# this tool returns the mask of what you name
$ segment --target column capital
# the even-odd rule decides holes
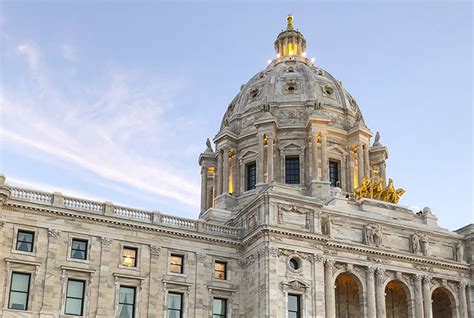
[[[376,268],[372,266],[367,266],[369,267],[365,268],[366,274],[369,275],[374,275],[374,274],[376,270]]]
[[[385,277],[385,270],[386,269],[382,268],[378,267],[380,268],[376,268],[376,274],[377,278],[379,278],[380,279]]]
[[[335,260],[331,259],[325,259],[324,263],[326,268],[333,268],[335,264]]]
[[[426,284],[431,284],[432,282],[432,275],[426,274],[424,274],[423,277],[423,283]]]
[[[461,282],[457,282],[457,286],[459,290],[463,290],[467,287],[468,283],[464,281],[459,281]]]
[[[418,282],[422,282],[423,280],[424,275],[423,274],[417,273],[418,274],[414,274],[412,278],[416,283],[416,281]]]

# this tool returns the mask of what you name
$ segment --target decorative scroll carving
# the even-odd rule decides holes
[[[60,231],[56,229],[51,228],[49,229],[48,230],[49,237],[54,238],[52,239],[57,239],[59,237],[60,233]]]
[[[267,253],[267,251],[269,255],[273,257],[275,257],[279,256],[279,251],[277,247],[273,246],[271,246],[267,241],[257,252],[258,255],[261,256]]]
[[[150,245],[150,254],[156,256],[160,256],[160,247],[155,245]]]
[[[365,226],[365,244],[369,246],[372,246],[379,247],[383,246],[383,235],[381,226],[378,224],[369,224]]]
[[[205,261],[206,257],[207,259],[207,254],[203,252],[198,252],[196,255],[197,260],[201,262]]]
[[[292,281],[287,282],[283,282],[281,283],[283,288],[286,289],[290,289],[294,291],[304,292],[309,288],[309,284],[306,283],[300,280],[297,279]]]
[[[106,237],[101,237],[102,246],[106,247],[110,247],[112,243],[113,239]]]

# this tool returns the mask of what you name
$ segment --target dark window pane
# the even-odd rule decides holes
[[[66,296],[66,301],[65,314],[81,316],[83,311],[84,291],[85,285],[85,281],[74,280],[70,279],[68,282]]]
[[[135,295],[136,290],[134,287],[130,287],[120,286],[119,295],[119,309],[118,307],[119,314],[119,318],[133,318],[135,315],[135,300],[136,302]]]
[[[300,168],[299,157],[286,157],[285,160],[285,182],[288,184],[299,184],[300,182]]]
[[[227,306],[227,301],[226,299],[214,298],[213,301],[213,318],[224,318],[228,316],[226,316]]]
[[[71,254],[71,258],[83,260],[86,260],[87,256],[87,244],[88,242],[84,240],[73,239],[72,243]]]
[[[32,232],[19,230],[17,236],[17,240],[16,249],[20,251],[31,252],[33,251],[33,249],[34,233]]]
[[[289,294],[288,297],[288,317],[296,318],[300,318],[301,316],[300,297],[299,295],[295,295]]]
[[[256,163],[251,163],[247,165],[247,179],[246,190],[251,190],[256,188]]]
[[[332,187],[340,187],[339,172],[339,163],[335,161],[329,161],[329,170],[330,182]]]
[[[23,310],[27,310],[28,304],[29,290],[30,278],[30,274],[12,273],[10,288],[9,303],[9,308],[12,309]]]
[[[167,309],[168,314],[168,318],[181,318],[182,316],[182,294],[178,293],[173,293],[169,292],[168,295],[167,303],[168,311]]]

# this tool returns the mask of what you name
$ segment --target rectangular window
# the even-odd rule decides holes
[[[21,230],[18,230],[17,237],[16,250],[21,251],[29,252],[33,252],[34,232]]]
[[[332,187],[340,187],[339,172],[339,163],[335,161],[329,161],[329,172],[330,182]]]
[[[170,272],[174,273],[178,273],[182,274],[184,272],[184,268],[183,264],[184,258],[182,255],[171,254],[170,265]]]
[[[72,239],[71,252],[71,258],[81,260],[85,260],[87,259],[87,255],[88,241],[86,240],[76,239]]]
[[[11,282],[9,300],[9,306],[8,308],[12,309],[23,310],[27,310],[28,306],[30,280],[31,274],[27,274],[12,272]]]
[[[83,314],[84,295],[85,285],[85,281],[69,279],[67,285],[66,299],[65,310],[65,314],[69,315],[73,315],[82,316]]]
[[[226,269],[227,264],[224,262],[216,261],[214,267],[214,276],[216,279],[225,280],[227,279],[226,271],[227,267]]]
[[[301,318],[301,311],[300,296],[298,295],[288,294],[288,318]]]
[[[299,157],[295,157],[291,156],[292,157],[286,157],[285,160],[285,182],[288,184],[299,184],[300,182],[300,166]]]
[[[123,253],[122,257],[123,261],[122,260],[122,265],[128,267],[137,267],[137,258],[138,250],[137,248],[129,247],[124,247],[123,249]]]
[[[256,188],[256,163],[254,162],[247,164],[246,169],[246,191],[251,190]]]
[[[183,306],[183,294],[179,293],[169,292],[168,295],[167,305],[168,309],[168,313],[167,317],[170,318],[182,318]]]
[[[119,295],[119,306],[118,310],[119,315],[117,316],[120,318],[134,318],[135,316],[136,296],[136,288],[134,287],[120,286]]]
[[[227,317],[226,313],[227,313],[227,299],[215,298],[213,300],[213,318],[225,318]]]

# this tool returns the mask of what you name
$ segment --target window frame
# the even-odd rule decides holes
[[[8,298],[8,309],[22,311],[28,311],[28,308],[30,300],[30,292],[32,273],[28,273],[17,271],[12,271],[10,275],[10,280]],[[26,298],[25,309],[13,308],[11,306],[11,298],[12,292],[25,294],[26,292]],[[13,290],[13,284],[14,278],[13,280],[14,275],[21,275],[28,276],[27,292],[17,290]]]
[[[245,164],[245,191],[250,191],[256,189],[257,180],[257,170],[256,161],[252,161]],[[250,171],[250,167],[253,167],[254,172],[251,176]],[[254,182],[253,183],[253,184],[250,183]]]
[[[167,292],[166,307],[166,316],[167,318],[170,310],[169,303],[169,296],[170,294],[175,295],[179,295],[180,297],[180,301],[179,318],[183,318],[184,314],[184,293],[175,291],[169,291]],[[173,311],[177,311],[177,309],[172,309],[174,308],[170,309]]]
[[[28,229],[18,228],[18,229],[16,233],[16,238],[14,247],[15,251],[23,253],[27,253],[30,254],[34,253],[35,247],[36,232]],[[21,233],[27,234],[31,234],[32,238],[32,241],[30,242],[25,241],[21,241],[20,242],[19,237]],[[31,244],[31,250],[27,251],[22,250],[18,249],[18,244],[21,242],[25,242],[23,243]]]
[[[228,316],[227,312],[228,310],[228,300],[227,298],[219,297],[212,297],[212,318],[227,318]],[[214,311],[214,301],[217,300],[218,300],[223,302],[224,306],[224,315],[220,314],[216,314]]]
[[[213,272],[214,274],[213,278],[217,280],[228,280],[228,276],[227,271],[228,273],[228,262],[223,261],[219,260],[215,260],[214,263],[214,268]],[[219,264],[224,266],[224,270],[222,271],[216,269],[216,265],[218,265]],[[218,277],[217,273],[224,273],[223,278]]]
[[[338,187],[337,184],[337,182],[339,182],[339,186],[341,189],[341,176],[340,171],[341,167],[341,163],[339,160],[329,159],[328,164],[328,170],[329,179],[331,187]],[[336,177],[337,177],[335,182],[333,186],[332,177],[332,171],[335,171]],[[337,168],[336,170],[331,169],[333,168],[334,163]]]
[[[121,303],[120,300],[120,292],[122,288],[132,289],[134,292],[133,302],[132,307],[132,317],[130,318],[134,318],[138,315],[136,315],[137,305],[137,286],[133,286],[124,284],[120,284],[119,286],[118,295],[118,302],[117,315],[121,314],[120,313],[121,304],[122,305],[130,306],[129,305],[131,304],[127,303]]]
[[[299,155],[286,155],[284,159],[284,169],[285,173],[284,174],[285,180],[285,184],[296,185],[300,185],[301,183],[301,159]],[[287,161],[295,161],[299,164],[298,165],[297,173],[293,173],[289,175],[288,171],[292,171],[296,169],[289,169],[289,162]]]
[[[72,278],[67,279],[65,296],[64,313],[65,315],[78,316],[84,316],[84,308],[85,302],[86,290],[87,282],[84,280]],[[83,284],[82,287],[82,298],[72,297],[68,297],[69,281],[80,282]],[[68,300],[69,298],[74,299],[81,299],[81,311],[79,315],[67,312],[67,308]]]
[[[179,275],[184,275],[185,265],[185,255],[183,254],[172,252],[169,254],[168,271],[170,274]],[[173,265],[172,260],[175,257],[180,258],[181,260],[181,264],[174,264]],[[177,266],[179,265],[180,267],[180,271],[178,272],[172,270],[173,266]]]
[[[71,242],[69,258],[68,257],[69,260],[80,261],[84,262],[89,260],[89,248],[90,246],[89,239],[87,239],[76,237],[72,237],[70,242]],[[83,259],[73,257],[73,252],[78,249],[74,249],[74,241],[84,242],[86,244],[85,247],[84,254],[85,258]]]
[[[292,313],[296,313],[296,318],[302,318],[302,295],[300,294],[288,293],[287,296],[287,317],[289,317],[290,312]],[[297,309],[296,311],[292,310],[290,310],[289,305],[290,301],[290,297],[296,297],[297,303]]]
[[[119,268],[126,269],[138,269],[139,265],[139,251],[140,251],[139,247],[128,244],[123,244],[122,243],[120,252],[121,251]],[[135,251],[135,257],[133,258],[134,262],[133,266],[128,266],[124,264],[125,259],[124,254],[125,254],[125,250],[131,250]]]

